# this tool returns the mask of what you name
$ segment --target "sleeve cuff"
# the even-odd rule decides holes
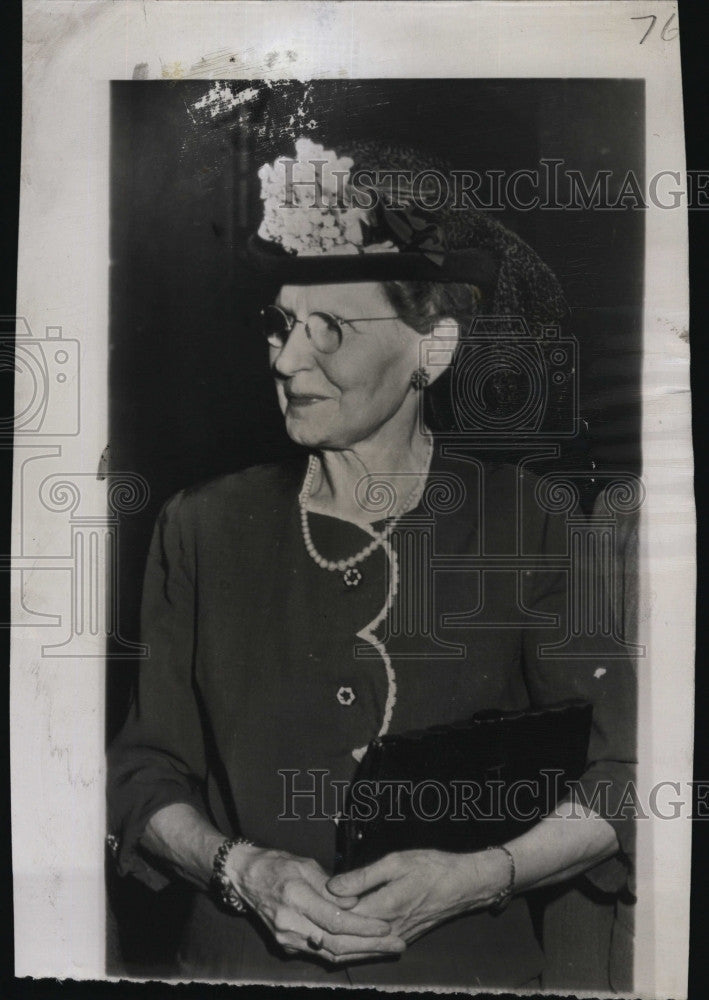
[[[180,803],[187,804],[206,815],[201,797],[196,794],[190,796],[181,785],[171,786],[165,783],[156,794],[140,807],[131,810],[121,828],[111,830],[105,840],[115,863],[116,870],[120,876],[132,875],[151,889],[157,891],[164,889],[173,879],[164,867],[157,862],[152,863],[149,855],[140,848],[139,842],[151,817],[161,809],[169,805]]]
[[[630,864],[628,859],[623,857],[619,851],[618,853],[598,864],[584,873],[586,880],[597,889],[606,894],[615,895],[620,895],[628,886],[630,875]]]
[[[584,775],[578,784],[581,792],[591,809],[612,826],[618,841],[618,852],[586,871],[583,875],[594,887],[607,894],[631,894],[631,885],[634,871],[635,829],[634,798],[629,793],[634,787],[634,768],[628,764],[599,762]],[[597,797],[598,789],[604,792]]]
[[[121,876],[130,875],[134,876],[149,888],[155,891],[159,891],[163,889],[170,883],[170,879],[156,868],[151,865],[138,853],[136,848],[124,847],[119,836],[115,834],[107,834],[106,842],[118,872]]]

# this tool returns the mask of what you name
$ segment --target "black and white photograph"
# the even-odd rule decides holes
[[[531,184],[549,184],[574,162],[580,187],[610,166],[614,202],[627,175],[642,183],[643,87],[632,81],[396,81],[229,85],[178,81],[116,84],[113,93],[111,462],[146,479],[151,498],[118,551],[128,607],[145,564],[140,629],[121,621],[121,638],[146,644],[126,721],[110,747],[110,839],[119,872],[157,891],[176,879],[191,887],[176,931],[179,975],[229,980],[521,988],[541,985],[603,990],[631,985],[632,819],[621,808],[636,762],[636,515],[640,505],[639,380],[643,213],[522,209],[494,203],[501,188],[529,205]],[[139,963],[150,959],[156,904],[117,890],[118,943]],[[107,689],[112,726],[119,723],[129,670],[121,657]],[[557,786],[567,780],[580,782],[575,804]],[[557,205],[575,193],[547,190],[544,200]],[[146,562],[145,537],[157,519]]]
[[[674,5],[656,2],[654,20],[630,21],[618,3],[604,25],[593,3],[555,5],[582,50],[584,23],[632,39],[627,71],[613,48],[547,58],[508,39],[499,4],[175,4],[146,4],[145,26],[122,3],[121,43],[95,18],[103,50],[73,49],[52,71],[70,94],[77,129],[37,194],[26,195],[23,225],[38,238],[42,219],[85,232],[75,248],[42,247],[18,303],[14,567],[19,586],[15,703],[47,705],[50,758],[67,773],[41,803],[14,802],[13,831],[40,815],[60,821],[84,793],[94,804],[76,837],[92,846],[76,882],[85,900],[74,930],[39,961],[80,978],[426,991],[681,996],[686,969],[691,753],[693,529],[684,227],[689,184],[683,174],[672,57],[652,72],[636,69],[639,46],[672,45]],[[16,907],[16,941],[41,907],[36,880]],[[526,4],[507,23],[542,29],[544,5]],[[41,139],[52,101],[33,124],[37,162],[50,166]],[[507,61],[483,54],[482,29],[510,49]],[[51,264],[55,301],[32,311]],[[52,778],[39,753],[26,771],[42,787]],[[49,894],[59,907],[65,884],[58,855]],[[457,32],[480,56],[468,63],[450,44]],[[65,71],[83,58],[101,86]],[[433,42],[416,71],[416,42],[428,31]],[[138,43],[150,20],[164,49]],[[33,974],[36,946],[22,945],[26,974]],[[16,762],[24,761],[27,737],[15,728]],[[185,11],[168,29],[164,8]],[[673,671],[658,665],[674,649]]]

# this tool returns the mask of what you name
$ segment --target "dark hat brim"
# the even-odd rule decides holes
[[[321,284],[366,281],[411,281],[456,282],[477,285],[485,297],[491,294],[496,284],[498,267],[497,262],[486,251],[473,248],[446,252],[441,264],[421,252],[403,251],[391,253],[379,252],[339,255],[323,254],[315,256],[301,256],[289,253],[277,244],[266,241],[255,234],[250,236],[238,256],[241,265],[246,269],[257,273],[261,278],[281,284]]]

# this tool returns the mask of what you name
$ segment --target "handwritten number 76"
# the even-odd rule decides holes
[[[678,29],[676,26],[670,29],[670,25],[677,15],[673,12],[662,28],[660,37],[664,41],[670,41],[677,37]],[[638,44],[643,44],[654,28],[657,21],[657,16],[652,14],[644,16],[631,17],[630,20],[649,20],[651,23]]]

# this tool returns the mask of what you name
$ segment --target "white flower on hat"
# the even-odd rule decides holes
[[[393,242],[364,246],[365,234],[363,227],[370,220],[368,211],[351,205],[350,175],[354,162],[349,156],[338,157],[334,150],[329,150],[307,138],[301,137],[295,141],[295,159],[279,158],[272,164],[263,164],[257,173],[261,183],[261,198],[264,203],[264,215],[258,233],[262,240],[278,244],[291,253],[304,256],[315,256],[321,254],[357,254],[365,252],[398,252]]]

